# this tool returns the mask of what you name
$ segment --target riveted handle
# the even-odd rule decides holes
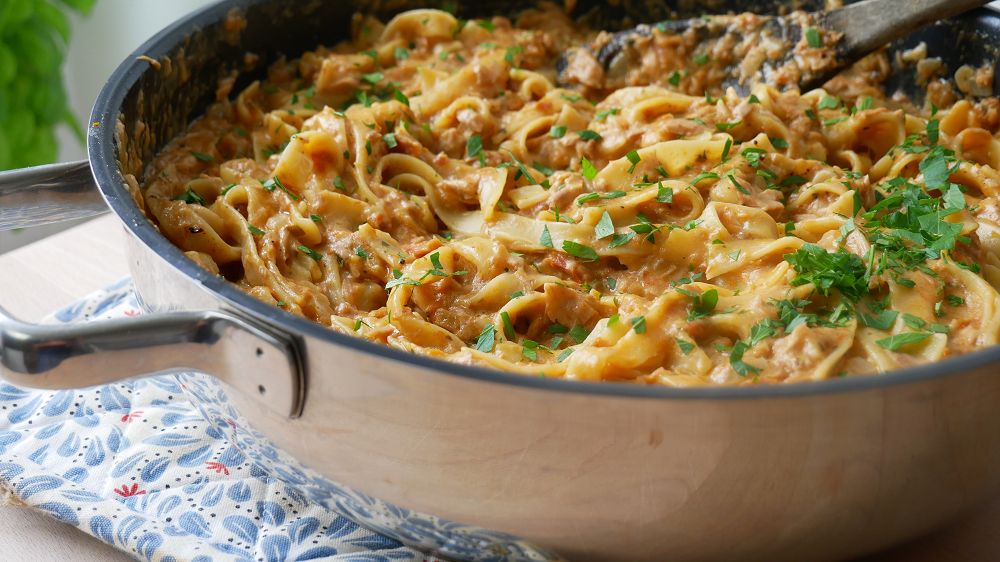
[[[0,231],[23,228],[93,216],[109,211],[94,181],[88,161],[68,162],[0,172]]]
[[[238,317],[217,311],[150,314],[145,316],[60,325],[40,325],[18,321],[0,307],[0,377],[18,386],[48,389],[81,388],[114,382],[130,378],[180,370],[194,370],[210,374],[258,401],[263,407],[293,418],[300,416],[304,404],[305,382],[299,344],[288,336],[261,329]]]

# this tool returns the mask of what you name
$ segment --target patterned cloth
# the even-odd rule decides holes
[[[363,562],[430,560],[426,555],[367,529],[313,500],[307,491],[261,468],[243,447],[236,446],[190,402],[183,376],[162,376],[76,391],[31,391],[0,383],[0,488],[14,500],[44,512],[138,558],[159,562],[243,560],[270,561],[327,559]],[[55,322],[67,322],[137,315],[141,312],[127,279],[55,314]],[[288,474],[305,474],[305,470],[288,464],[281,467]]]

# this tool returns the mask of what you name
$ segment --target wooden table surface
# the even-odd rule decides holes
[[[61,307],[128,274],[121,228],[113,217],[106,216],[0,256],[0,303],[13,314],[27,320],[36,320]],[[4,501],[0,497],[0,560],[29,560],[33,562],[98,561],[114,562],[130,558],[76,529],[24,508]],[[887,552],[867,558],[864,562],[959,562],[1000,560],[1000,497],[943,530]]]

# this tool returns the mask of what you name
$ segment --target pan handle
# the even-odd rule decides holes
[[[0,231],[29,227],[87,217],[107,212],[107,207],[96,185],[87,161],[68,162],[0,172]]]
[[[273,333],[257,327],[238,317],[218,311],[165,313],[68,325],[40,325],[18,321],[0,307],[0,378],[19,386],[44,389],[80,388],[116,382],[136,376],[183,370],[194,370],[210,374],[258,401],[262,407],[293,419],[301,415],[305,394],[304,373],[299,343],[287,335]]]

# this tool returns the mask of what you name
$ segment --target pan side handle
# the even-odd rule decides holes
[[[107,212],[108,209],[99,192],[87,161],[68,162],[0,172],[0,231],[29,227],[87,217]]]
[[[256,327],[241,318],[221,312],[178,312],[64,325],[40,325],[18,321],[0,307],[0,378],[19,386],[44,389],[80,388],[110,383],[134,377],[180,370],[192,370],[208,373],[256,400],[263,407],[292,418],[301,416],[305,391],[303,366],[299,342],[284,334],[276,334]]]

